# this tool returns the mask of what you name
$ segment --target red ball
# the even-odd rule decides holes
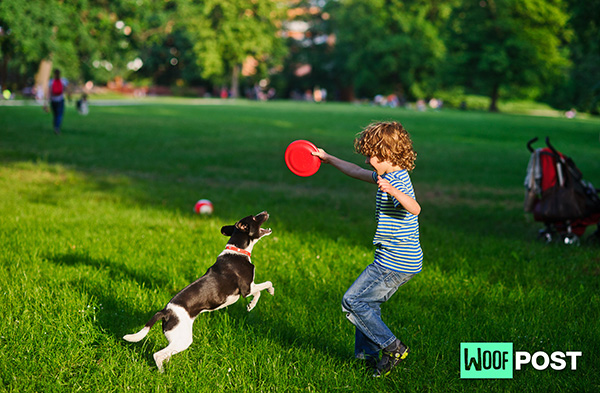
[[[200,199],[196,204],[194,208],[195,213],[200,214],[211,214],[213,211],[213,206],[211,201],[206,199]]]

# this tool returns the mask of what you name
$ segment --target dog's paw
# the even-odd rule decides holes
[[[256,303],[252,302],[251,303],[247,305],[247,311],[249,312],[255,307]]]
[[[153,355],[153,357],[154,359],[159,372],[162,373],[164,373],[163,363],[165,359],[163,359],[163,358],[158,352]]]
[[[272,287],[267,288],[268,293],[273,296],[275,291],[274,287],[270,286]]]

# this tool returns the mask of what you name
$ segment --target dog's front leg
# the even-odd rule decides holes
[[[261,291],[266,289],[271,295],[274,295],[274,288],[271,282],[268,281],[260,284],[256,284],[252,283],[251,284],[250,292],[248,296],[252,295],[253,297],[252,301],[247,305],[247,310],[250,311],[255,307],[260,297]]]

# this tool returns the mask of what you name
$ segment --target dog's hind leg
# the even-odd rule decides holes
[[[253,297],[252,301],[247,305],[247,310],[250,311],[255,307],[261,295],[261,291],[266,289],[271,295],[274,295],[274,288],[271,282],[268,281],[260,284],[256,284],[252,283],[251,284],[250,292],[248,296],[252,295]]]
[[[163,364],[169,360],[174,354],[181,352],[188,348],[193,343],[193,331],[192,329],[194,320],[191,318],[183,308],[176,306],[170,306],[175,318],[165,321],[163,327],[164,334],[170,344],[163,349],[153,354],[153,357],[160,372],[163,372]]]

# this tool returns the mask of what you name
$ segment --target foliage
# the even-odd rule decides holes
[[[283,48],[276,34],[275,21],[283,8],[281,3],[263,0],[254,2],[249,6],[246,1],[217,2],[167,1],[158,3],[144,0],[125,0],[113,2],[81,0],[70,2],[54,1],[34,1],[23,3],[16,0],[5,0],[0,5],[0,21],[9,34],[1,36],[3,61],[19,64],[29,64],[29,69],[35,69],[40,59],[51,58],[57,68],[61,68],[66,76],[73,79],[92,79],[101,84],[116,76],[126,76],[131,73],[130,63],[138,56],[144,56],[141,63],[148,62],[148,69],[139,76],[152,75],[158,81],[166,74],[165,83],[184,78],[189,82],[197,81],[201,75],[205,78],[222,78],[244,62],[247,56],[253,56],[265,64],[276,64]],[[181,50],[177,57],[179,75],[166,73],[164,69],[172,66],[173,53],[167,53],[166,60],[156,55],[159,48]],[[263,67],[261,75],[267,74]]]
[[[180,28],[176,28],[168,34],[155,37],[152,41],[147,43],[140,51],[140,57],[143,62],[142,68],[137,71],[135,75],[136,79],[146,77],[152,80],[154,84],[165,86],[174,86],[183,81],[185,85],[200,85],[204,84],[206,80],[201,77],[200,69],[196,61],[196,57],[193,51],[193,43],[185,30]]]
[[[239,77],[243,63],[250,57],[256,59],[260,63],[268,67],[279,64],[283,48],[283,43],[277,35],[277,27],[276,22],[280,20],[281,12],[285,10],[280,1],[260,0],[249,2],[245,0],[209,0],[199,3],[192,1],[181,1],[177,10],[181,25],[188,33],[193,44],[192,48],[195,54],[197,63],[204,78],[211,78],[225,82],[232,79],[232,88],[234,95],[238,96],[238,86],[236,81]],[[267,70],[263,68],[261,74],[265,76]]]
[[[51,59],[55,67],[63,70],[63,75],[75,80],[95,79],[98,83],[110,80],[112,75],[125,73],[127,61],[133,60],[131,40],[128,33],[131,25],[125,30],[116,28],[114,24],[122,18],[134,21],[138,18],[134,1],[121,1],[113,3],[83,0],[68,2],[54,0],[44,1],[35,0],[24,2],[16,0],[7,0],[0,3],[0,20],[10,34],[3,37],[2,54],[4,61],[25,65],[28,70],[36,70],[41,59]],[[138,24],[134,22],[134,28],[139,28]]]
[[[568,79],[562,84],[556,85],[547,98],[548,101],[559,107],[566,109],[574,106],[579,110],[600,114],[600,3],[596,2],[585,3],[577,0],[569,0],[570,26],[575,33],[571,44],[570,58],[573,66],[570,70]]]
[[[423,1],[343,0],[332,11],[334,28],[337,37],[336,50],[338,69],[347,83],[351,83],[359,95],[371,97],[376,94],[394,92],[399,95],[409,98],[422,98],[433,91],[437,69],[445,56],[445,46],[441,40],[438,28],[440,20],[449,15],[449,1]]]
[[[335,6],[335,2],[327,2],[323,8],[315,7],[312,0],[299,0],[289,11],[292,15],[287,18],[283,25],[284,33],[286,40],[285,44],[288,49],[281,72],[277,73],[272,79],[272,83],[284,97],[297,96],[307,91],[311,91],[315,88],[323,88],[330,92],[334,92],[345,86],[343,79],[340,74],[340,66],[335,63],[335,55],[336,37],[332,29],[330,9],[331,5]]]
[[[452,71],[452,81],[490,96],[490,110],[497,110],[497,102],[502,87],[506,88],[553,85],[565,75],[569,65],[565,44],[570,35],[570,31],[567,26],[568,17],[563,0],[484,0],[477,2],[466,1],[454,9],[449,28],[448,48],[450,55],[447,59]]]

